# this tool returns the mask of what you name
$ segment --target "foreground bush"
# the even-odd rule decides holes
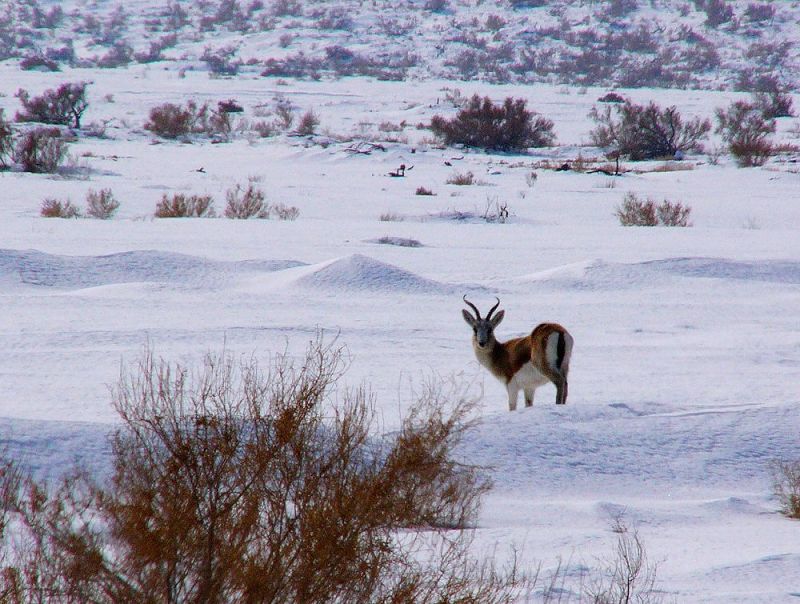
[[[716,132],[720,134],[740,167],[762,166],[775,151],[770,136],[776,129],[775,121],[764,117],[764,113],[757,105],[744,101],[736,101],[726,109],[719,108],[716,112],[717,124]]]
[[[487,97],[474,95],[458,113],[455,118],[448,120],[440,116],[434,116],[431,121],[431,129],[436,135],[442,137],[446,145],[461,144],[466,146],[501,151],[520,151],[532,147],[540,147],[552,144],[555,139],[552,121],[526,109],[526,100],[506,98],[502,105],[496,105]]]
[[[772,467],[773,487],[773,491],[781,507],[782,513],[791,518],[800,519],[800,461],[782,461],[774,463]]]
[[[47,90],[40,96],[31,98],[26,90],[20,89],[16,94],[23,106],[24,111],[16,116],[17,121],[33,121],[47,124],[64,125],[80,129],[80,120],[88,105],[86,98],[86,83],[80,82],[78,83],[66,83],[53,90]]]
[[[684,227],[691,226],[689,219],[691,208],[683,205],[679,202],[675,203],[665,200],[659,206],[652,199],[642,200],[632,193],[627,193],[621,206],[618,207],[615,213],[622,226],[677,226]]]
[[[14,521],[16,539],[7,541],[0,589],[11,601],[227,603],[464,602],[514,602],[529,583],[512,567],[506,572],[468,557],[469,532],[461,529],[474,520],[481,494],[488,488],[475,467],[456,462],[453,453],[468,426],[473,404],[461,397],[451,403],[436,388],[429,388],[395,434],[373,438],[374,419],[368,396],[362,389],[337,398],[331,393],[343,370],[342,351],[316,339],[299,363],[279,355],[266,371],[253,360],[236,362],[231,355],[209,356],[198,371],[156,359],[150,352],[115,386],[112,402],[122,422],[112,441],[113,471],[108,483],[98,483],[83,471],[66,477],[55,491],[10,473],[8,481],[0,475],[0,494],[7,493],[0,531]],[[443,533],[438,527],[457,528]]]
[[[13,157],[13,131],[9,122],[5,120],[3,108],[0,108],[0,168],[6,168]]]
[[[40,210],[40,214],[42,217],[53,218],[76,218],[80,217],[80,210],[69,200],[62,201],[57,199],[48,198],[43,201]]]
[[[99,191],[89,190],[86,196],[86,215],[97,219],[108,219],[112,217],[119,207],[120,203],[114,196],[111,189],[106,188]]]
[[[16,144],[13,156],[15,161],[21,165],[24,171],[35,173],[55,173],[67,154],[67,144],[61,136],[61,132],[56,128],[37,127],[26,132]]]
[[[226,200],[227,202],[224,214],[227,218],[238,219],[261,218],[269,218],[270,208],[268,204],[265,200],[265,193],[251,182],[244,189],[241,185],[237,185],[226,192]]]
[[[154,216],[160,218],[195,217],[214,217],[213,200],[210,195],[187,195],[180,193],[174,193],[171,198],[167,194],[163,194],[162,199],[158,202]]]
[[[675,106],[664,109],[652,102],[645,106],[626,101],[622,104],[606,105],[602,109],[593,108],[590,114],[597,124],[596,128],[589,134],[594,145],[611,149],[615,154],[628,155],[632,161],[675,157],[678,152],[702,151],[701,141],[706,138],[711,128],[711,121],[698,118],[685,122]]]

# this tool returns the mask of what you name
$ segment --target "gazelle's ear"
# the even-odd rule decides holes
[[[493,329],[497,327],[502,320],[503,320],[505,312],[504,310],[500,310],[499,312],[492,317],[490,321],[493,328]]]
[[[462,309],[462,315],[467,324],[474,329],[476,328],[476,321],[472,314],[467,311],[466,309]]]

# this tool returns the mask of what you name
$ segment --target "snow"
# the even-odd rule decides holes
[[[725,156],[714,166],[702,155],[687,159],[693,170],[652,172],[662,162],[643,162],[620,178],[536,168],[536,162],[598,156],[599,150],[584,146],[593,123],[586,116],[601,88],[580,95],[541,85],[524,87],[459,84],[466,94],[522,95],[554,122],[560,146],[523,155],[495,155],[430,146],[414,125],[448,109],[436,105],[443,82],[288,82],[285,86],[246,77],[224,80],[138,67],[125,70],[69,71],[58,74],[22,73],[3,62],[1,106],[13,116],[17,87],[37,93],[61,81],[92,80],[86,122],[109,119],[108,138],[80,138],[69,151],[90,170],[88,179],[0,171],[0,441],[41,475],[57,475],[78,458],[100,472],[109,465],[107,434],[116,421],[108,389],[149,344],[162,357],[190,364],[221,348],[265,360],[274,352],[301,350],[320,327],[347,345],[351,358],[346,384],[371,386],[384,430],[394,429],[421,381],[433,375],[465,383],[481,396],[480,423],[463,444],[464,457],[487,468],[495,484],[480,515],[476,548],[521,546],[525,561],[553,570],[561,559],[570,575],[610,557],[615,538],[611,521],[620,514],[637,526],[667,597],[679,602],[791,602],[800,597],[800,525],[781,516],[771,492],[769,463],[800,457],[800,211],[797,166],[785,156],[761,168],[739,169]],[[313,107],[328,134],[353,134],[360,122],[407,121],[406,142],[386,143],[386,152],[348,153],[349,141],[321,146],[310,139],[283,135],[269,140],[239,136],[228,144],[156,142],[142,127],[150,107],[163,101],[236,98],[248,111],[279,93],[304,110]],[[553,386],[540,387],[533,407],[509,413],[504,388],[476,363],[461,314],[464,292],[483,310],[499,296],[507,315],[497,335],[502,339],[526,333],[539,322],[558,321],[575,337],[568,405],[555,407]],[[221,214],[226,189],[252,178],[272,202],[299,207],[298,220],[153,219],[154,206],[165,192],[211,194]],[[627,191],[692,206],[692,228],[621,228],[613,212]],[[123,205],[111,221],[45,219],[38,215],[43,198],[68,198],[81,207],[88,189],[110,188]],[[723,92],[637,90],[636,99],[675,104],[689,115],[709,115],[738,95]],[[512,213],[506,224],[481,220],[486,207],[504,201]],[[471,170],[483,184],[456,187],[445,182],[452,173]],[[781,123],[782,141],[796,144],[796,118]],[[376,243],[386,236],[388,241],[418,240],[419,248]],[[414,167],[402,179],[387,176],[401,164]],[[419,185],[433,190],[434,196],[414,195]],[[533,187],[525,179],[534,169],[538,176]]]

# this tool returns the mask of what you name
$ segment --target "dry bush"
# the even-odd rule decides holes
[[[69,200],[62,201],[57,199],[48,198],[43,201],[40,210],[40,215],[44,217],[53,218],[76,218],[80,216],[80,210]]]
[[[622,518],[615,520],[613,529],[618,536],[613,558],[606,563],[606,568],[602,571],[600,576],[589,582],[585,589],[585,594],[593,604],[625,604],[629,603],[648,604],[656,604],[664,601],[663,597],[655,587],[657,570],[657,565],[649,562],[644,544],[636,528],[630,529]]]
[[[174,193],[171,198],[164,194],[158,203],[154,215],[158,218],[197,217],[212,217],[216,215],[213,208],[213,198],[209,195],[187,195],[180,193]]]
[[[31,98],[26,90],[20,89],[16,94],[23,106],[24,112],[16,114],[17,121],[30,121],[69,126],[80,129],[80,120],[88,105],[86,98],[86,82],[61,84],[56,90],[47,90],[40,96]]]
[[[67,154],[67,145],[58,128],[37,127],[24,133],[14,148],[14,160],[21,165],[24,171],[35,173],[55,173]]]
[[[6,168],[13,157],[13,131],[9,122],[5,120],[3,108],[0,108],[0,168]]]
[[[278,220],[287,221],[294,221],[299,217],[300,213],[299,209],[295,206],[290,206],[280,203],[270,206],[270,214],[275,216]]]
[[[431,129],[435,135],[442,137],[446,145],[461,144],[466,146],[501,151],[518,151],[533,147],[550,146],[554,141],[553,122],[526,109],[526,100],[507,97],[502,105],[496,105],[487,97],[482,98],[478,95],[474,95],[457,114],[455,118],[449,120],[437,115],[431,119]]]
[[[404,221],[404,217],[396,213],[392,212],[385,212],[380,215],[379,220],[383,222],[400,222]]]
[[[90,189],[87,193],[86,200],[87,206],[86,211],[86,215],[98,219],[108,219],[112,217],[119,207],[120,203],[114,196],[111,189],[102,189],[98,192]]]
[[[800,461],[777,461],[771,467],[773,482],[773,492],[777,498],[781,507],[782,513],[791,518],[800,519]]]
[[[238,184],[226,192],[226,198],[227,202],[224,214],[227,218],[236,219],[240,219],[259,218],[264,219],[269,218],[270,211],[270,207],[265,201],[265,195],[263,191],[255,186],[254,182],[250,182],[245,189]]]
[[[418,240],[410,238],[397,237],[393,236],[383,236],[373,241],[377,244],[392,245],[400,247],[411,247],[413,248],[422,247],[422,243]]]
[[[265,371],[253,359],[236,361],[232,355],[208,355],[198,370],[160,360],[147,350],[137,365],[123,374],[113,392],[113,404],[122,422],[112,439],[113,468],[110,478],[101,484],[84,472],[72,473],[51,490],[30,480],[9,487],[18,538],[5,547],[23,546],[10,552],[0,586],[12,590],[14,602],[92,602],[257,603],[444,602],[496,603],[517,601],[533,583],[520,572],[515,561],[501,570],[490,559],[480,563],[470,557],[471,532],[462,528],[474,520],[481,495],[489,488],[476,467],[457,462],[453,453],[471,423],[475,402],[459,395],[450,400],[439,387],[427,387],[396,433],[378,438],[372,435],[375,424],[370,396],[361,389],[337,396],[332,393],[344,367],[342,350],[317,338],[297,362],[279,354]]]
[[[595,106],[589,114],[598,125],[589,133],[594,145],[611,149],[616,153],[629,156],[632,161],[648,159],[671,158],[678,152],[702,151],[701,141],[705,139],[711,128],[711,121],[698,118],[685,122],[675,106],[664,109],[652,102],[645,106],[626,101],[620,104],[606,105],[599,109]]]
[[[789,93],[780,91],[765,91],[753,93],[753,104],[760,110],[763,117],[767,120],[783,117],[794,117],[793,102],[793,98]]]
[[[692,226],[688,219],[692,209],[679,202],[675,203],[665,200],[658,206],[655,201],[649,198],[645,201],[641,200],[633,193],[628,192],[625,196],[622,205],[618,207],[615,213],[622,226],[678,226],[683,227]]]
[[[690,163],[670,161],[666,161],[663,163],[654,167],[649,171],[653,172],[664,173],[678,171],[691,171],[695,169],[694,165]]]
[[[428,189],[423,186],[420,186],[416,189],[415,194],[419,196],[433,196],[434,194],[432,190]]]
[[[318,117],[312,110],[308,110],[301,118],[297,130],[298,135],[309,136],[314,134],[320,122]]]
[[[467,186],[476,184],[476,180],[474,175],[470,170],[465,173],[459,173],[457,172],[447,178],[446,183],[456,185],[463,186]]]
[[[188,135],[192,130],[195,117],[195,112],[190,105],[186,108],[170,103],[165,103],[151,109],[149,115],[149,120],[144,126],[145,129],[150,131],[159,136],[172,139]]]
[[[743,101],[736,101],[726,109],[718,108],[716,112],[717,124],[716,132],[720,134],[740,167],[760,166],[764,164],[774,152],[770,135],[775,132],[776,126],[774,120],[765,118],[762,112],[756,105]]]

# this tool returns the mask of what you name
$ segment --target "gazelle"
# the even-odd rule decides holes
[[[565,328],[556,323],[540,323],[529,335],[500,342],[495,338],[494,331],[504,317],[505,310],[501,310],[493,316],[500,303],[499,299],[483,319],[478,310],[464,295],[463,301],[474,311],[475,317],[467,309],[462,309],[464,319],[473,330],[473,349],[480,364],[506,385],[510,411],[516,410],[519,390],[523,390],[526,406],[532,407],[535,389],[549,381],[557,388],[556,404],[566,404],[568,390],[568,372],[573,343],[573,338]]]

